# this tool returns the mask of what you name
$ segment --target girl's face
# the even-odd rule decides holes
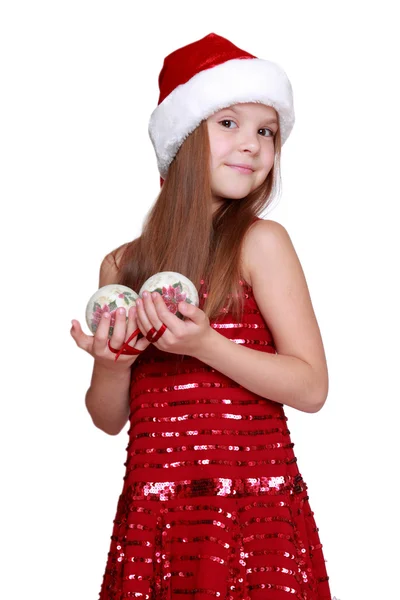
[[[278,115],[273,107],[255,103],[244,103],[234,105],[219,111],[210,116],[207,120],[211,157],[210,165],[211,173],[211,183],[213,198],[213,212],[221,204],[223,198],[241,199],[257,188],[263,183],[274,164],[274,137],[278,128]],[[244,170],[232,165],[248,165],[253,170]]]

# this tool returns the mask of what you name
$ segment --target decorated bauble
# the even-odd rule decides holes
[[[183,319],[183,315],[179,312],[178,307],[179,302],[185,301],[189,304],[193,304],[198,307],[199,305],[199,298],[197,290],[193,283],[185,276],[177,272],[166,271],[157,273],[146,280],[140,289],[139,293],[140,297],[145,290],[151,292],[155,291],[162,295],[164,301],[169,311],[178,317]]]
[[[140,296],[133,290],[126,286],[118,284],[112,284],[101,287],[93,294],[88,302],[86,309],[86,322],[93,335],[96,331],[103,312],[109,312],[111,316],[108,338],[112,336],[116,314],[116,310],[120,307],[125,307],[128,320],[128,313],[129,309],[132,305],[136,305],[136,299]]]

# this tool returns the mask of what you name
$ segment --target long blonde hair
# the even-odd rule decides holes
[[[243,240],[255,217],[259,216],[280,193],[280,164],[281,144],[280,129],[275,136],[275,156],[274,165],[262,185],[243,199],[228,199],[212,214],[212,198],[209,163],[211,158],[207,124],[205,119],[185,140],[171,164],[160,192],[143,225],[140,237],[127,244],[117,265],[119,274],[118,282],[137,291],[150,276],[162,271],[173,271],[181,273],[192,281],[200,294],[202,278],[206,281],[208,295],[202,308],[211,320],[218,318],[223,307],[232,312],[234,319],[240,321],[243,310],[243,292],[239,280],[243,279],[241,260]],[[112,253],[115,262],[119,247]]]

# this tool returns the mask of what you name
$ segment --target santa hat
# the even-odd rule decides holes
[[[186,137],[196,129],[200,122],[222,109],[237,103],[257,102],[273,107],[278,113],[282,146],[287,139],[294,125],[294,114],[292,86],[286,74],[280,66],[270,61],[258,58],[239,48],[228,40],[212,33],[199,40],[176,50],[166,57],[159,78],[160,93],[157,107],[151,115],[149,123],[149,134],[156,153],[158,167],[161,177],[165,179],[169,167]]]

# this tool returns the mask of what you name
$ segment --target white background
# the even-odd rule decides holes
[[[127,428],[114,438],[95,428],[83,403],[92,368],[92,358],[77,347],[69,333],[72,318],[78,319],[88,332],[84,319],[85,303],[97,288],[100,261],[109,251],[139,235],[143,219],[160,189],[154,151],[147,133],[148,119],[158,100],[158,77],[165,55],[214,31],[258,57],[273,60],[284,68],[293,84],[296,122],[282,155],[282,196],[276,208],[266,216],[282,223],[289,232],[304,269],[324,343],[330,376],[329,398],[321,412],[312,415],[286,408],[299,467],[306,482],[324,550],[332,593],[341,600],[398,599],[398,495],[394,492],[398,477],[397,419],[399,358],[398,279],[399,127],[398,23],[393,2],[203,2],[114,2],[94,1],[24,2],[12,1],[0,8],[1,109],[0,114],[2,313],[1,443],[2,597],[20,599],[39,597],[43,600],[97,599],[103,575],[115,513],[125,471]]]

